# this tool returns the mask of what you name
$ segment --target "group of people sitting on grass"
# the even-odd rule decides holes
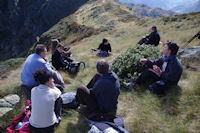
[[[38,44],[35,49],[35,53],[28,56],[24,64],[23,68],[21,72],[21,80],[23,85],[27,87],[27,88],[31,94],[32,107],[30,119],[31,131],[33,133],[54,133],[54,126],[58,124],[61,120],[62,100],[61,96],[63,92],[64,86],[64,82],[62,77],[59,72],[53,69],[48,61],[47,56],[47,50],[46,46],[42,44]],[[89,118],[95,116],[99,116],[107,114],[115,114],[117,110],[118,98],[120,91],[120,85],[119,80],[116,74],[110,70],[108,62],[104,60],[99,60],[96,65],[97,72],[91,80],[86,86],[79,86],[76,93],[75,100],[77,104],[77,110],[85,115]],[[134,88],[136,84],[140,85],[145,83],[150,82],[149,88],[150,92],[158,94],[165,94],[169,90],[172,85],[177,85],[182,73],[182,66],[178,59],[176,55],[179,48],[177,44],[173,42],[167,42],[163,49],[163,55],[159,60],[153,61],[146,59],[141,59],[140,62],[146,65],[141,74],[136,80],[130,78],[128,83],[124,82],[123,85],[129,88]],[[62,58],[64,58],[63,51],[64,47],[62,44],[58,43],[52,57],[52,63],[55,68],[59,70],[61,67],[65,67],[62,61]],[[105,38],[99,47],[100,51],[111,52],[111,46]],[[63,65],[58,65],[60,61]],[[106,53],[102,52],[100,55]],[[53,58],[57,59],[53,61]],[[70,59],[69,61],[74,61]]]

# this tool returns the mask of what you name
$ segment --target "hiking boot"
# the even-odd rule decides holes
[[[135,89],[135,83],[129,83],[123,82],[123,86],[126,88],[131,89]]]

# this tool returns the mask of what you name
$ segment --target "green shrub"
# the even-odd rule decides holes
[[[141,73],[143,66],[139,61],[142,58],[146,58],[152,60],[157,59],[161,56],[161,52],[158,47],[143,45],[137,45],[132,48],[128,49],[127,51],[123,53],[119,56],[115,58],[113,62],[112,61],[111,70],[113,71],[119,76],[120,80],[120,81],[124,81],[122,79],[126,77],[131,78],[135,78]]]

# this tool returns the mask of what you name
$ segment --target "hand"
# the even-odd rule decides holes
[[[162,72],[162,71],[157,65],[153,65],[153,70],[160,76]]]
[[[145,64],[147,61],[147,59],[143,58],[145,59],[140,59],[140,63]]]
[[[48,58],[47,57],[43,59],[46,60],[44,61],[48,62]]]

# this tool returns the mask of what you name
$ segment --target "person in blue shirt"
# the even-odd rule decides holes
[[[53,73],[54,77],[53,75],[56,84],[58,84],[62,86],[64,85],[64,82],[60,74],[56,71],[52,69],[48,61],[47,56],[47,50],[46,46],[42,44],[38,44],[35,49],[35,53],[29,55],[25,62],[21,72],[21,78],[22,84],[30,89],[34,87],[39,85],[39,83],[35,81],[34,77],[34,73],[38,70],[40,69],[44,69]],[[60,86],[59,88],[61,88]]]
[[[106,61],[102,60],[101,60],[99,61],[98,61],[96,66],[98,74],[93,77],[93,78],[87,86],[87,87],[82,86],[78,87],[76,97],[76,101],[80,104],[87,105],[87,111],[92,113],[93,112],[94,112],[99,115],[106,114],[111,114],[115,112],[116,112],[117,109],[118,97],[120,93],[120,86],[119,81],[117,75],[109,70],[109,65]],[[88,87],[93,87],[91,88],[86,88]]]
[[[147,66],[145,68],[139,77],[134,81],[127,83],[125,82],[123,83],[125,87],[130,88],[134,88],[136,84],[143,84],[147,82],[151,82],[149,86],[150,91],[156,94],[161,95],[165,95],[165,94],[170,87],[178,84],[178,80],[179,81],[183,70],[182,65],[179,61],[176,55],[178,51],[179,47],[176,43],[172,42],[167,42],[164,47],[163,50],[163,57],[162,57],[157,60],[153,61],[146,59],[142,59],[139,61]]]

